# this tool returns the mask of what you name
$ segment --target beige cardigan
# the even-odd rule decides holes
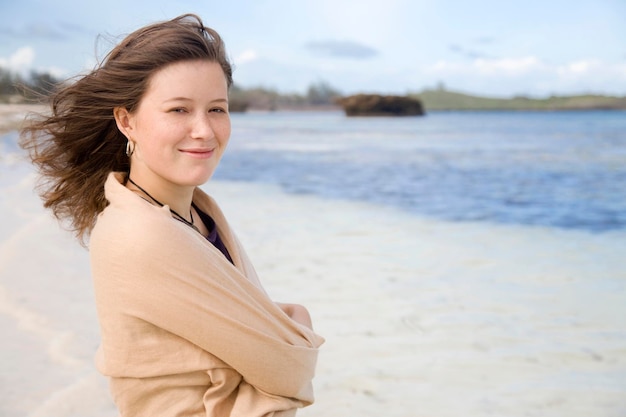
[[[249,260],[214,200],[199,189],[195,191],[194,202],[215,220],[219,233],[233,260],[234,266],[206,239],[186,225],[172,218],[168,208],[152,205],[121,185],[123,174],[112,173],[105,183],[105,195],[110,204],[99,216],[90,238],[90,253],[97,309],[101,328],[101,344],[96,355],[97,369],[110,378],[110,386],[114,401],[123,417],[196,416],[225,417],[294,416],[297,408],[313,403],[312,381],[319,347],[324,339],[288,317],[265,293]]]

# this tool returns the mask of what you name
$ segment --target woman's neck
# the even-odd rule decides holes
[[[191,206],[193,195],[194,187],[190,186],[182,186],[163,181],[150,181],[137,174],[130,172],[126,186],[130,189],[156,205],[167,205],[172,211],[191,223]]]

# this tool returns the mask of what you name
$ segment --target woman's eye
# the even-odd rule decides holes
[[[210,110],[213,112],[221,113],[225,113],[227,111],[223,108],[214,108]]]
[[[186,112],[186,109],[182,108],[175,108],[171,110],[171,112],[178,113],[182,113]]]

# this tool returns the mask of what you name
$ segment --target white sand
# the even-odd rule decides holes
[[[250,254],[267,289],[277,300],[299,302],[310,307],[317,331],[328,339],[322,348],[316,380],[317,404],[300,412],[299,416],[379,416],[396,417],[437,416],[626,416],[626,233],[598,234],[478,224],[456,224],[417,218],[389,209],[348,202],[326,201],[308,196],[289,196],[272,187],[237,183],[213,183],[206,187],[220,202]],[[0,160],[0,332],[0,415],[6,417],[116,416],[104,380],[94,371],[93,356],[99,340],[86,252],[55,224],[32,191],[34,177],[29,166],[6,154]]]

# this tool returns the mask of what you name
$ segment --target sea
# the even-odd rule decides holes
[[[230,145],[214,177],[218,179],[278,184],[287,193],[312,194],[327,198],[356,200],[393,207],[418,215],[458,222],[471,221],[577,229],[598,233],[626,228],[626,111],[494,112],[430,112],[424,117],[347,117],[341,112],[278,112],[233,114]]]
[[[496,112],[431,112],[421,117],[348,117],[338,112],[254,112],[233,114],[231,140],[214,179],[270,183],[280,186],[285,192],[316,195],[325,198],[362,201],[397,208],[417,215],[458,222],[471,221],[576,229],[599,233],[626,228],[626,111]],[[5,152],[15,150],[16,131],[1,136],[0,144]]]

